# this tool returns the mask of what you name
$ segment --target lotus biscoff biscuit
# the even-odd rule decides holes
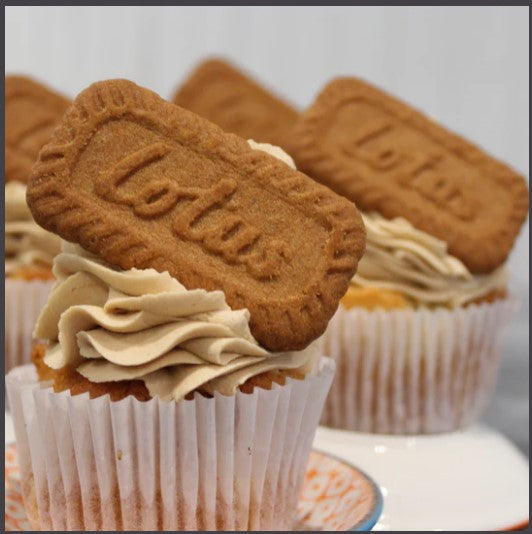
[[[26,182],[31,168],[37,157],[39,151],[50,135],[71,102],[68,99],[32,79],[22,76],[8,75],[5,79],[5,177],[6,181],[15,181]]]
[[[201,63],[175,94],[173,100],[176,104],[192,111],[219,125],[226,131],[237,134],[244,138],[286,147],[288,143],[291,130],[298,116],[297,111],[245,74],[226,62],[218,59],[211,59]]]
[[[322,91],[313,104],[299,119],[291,137],[290,151],[299,169],[353,201],[365,212],[376,211],[388,218],[404,217],[416,227],[448,243],[450,253],[459,258],[474,273],[490,272],[505,261],[528,211],[528,191],[524,178],[506,165],[498,161],[464,139],[450,132],[411,107],[371,85],[355,78],[341,78],[330,82]]]
[[[154,93],[123,79],[95,83],[79,95],[40,154],[29,179],[27,199],[35,220],[45,228],[89,250],[110,263],[123,269],[152,267],[161,272],[168,271],[188,288],[223,289],[232,308],[248,308],[251,314],[251,328],[258,341],[271,350],[294,350],[304,347],[323,332],[346,290],[364,249],[365,235],[361,218],[353,204],[268,154],[253,149],[243,140],[191,112],[163,100]]]

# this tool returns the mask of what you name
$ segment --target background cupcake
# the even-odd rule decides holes
[[[403,103],[360,80],[344,78],[331,82],[302,116],[294,131],[292,153],[299,168],[355,202],[362,211],[367,233],[366,253],[337,313],[323,337],[323,351],[337,360],[338,370],[324,414],[324,424],[353,430],[387,433],[428,433],[457,429],[475,420],[486,405],[494,388],[500,353],[501,334],[515,307],[515,300],[508,295],[506,259],[528,211],[528,190],[522,177]]]
[[[363,216],[367,232],[366,253],[352,282],[322,340],[322,352],[337,360],[338,370],[335,385],[328,398],[322,422],[330,426],[370,432],[391,433],[439,432],[462,427],[475,420],[486,406],[494,389],[504,328],[516,308],[516,300],[507,294],[508,271],[504,264],[488,275],[472,275],[462,262],[448,253],[444,242],[416,229],[404,219],[386,219],[374,213]]]
[[[153,93],[123,80],[97,83],[79,95],[32,171],[28,196],[34,218],[84,247],[69,245],[53,261],[57,282],[37,322],[35,336],[47,340],[47,347],[36,347],[33,366],[16,367],[5,379],[14,420],[25,505],[34,527],[57,530],[277,530],[291,528],[310,447],[335,368],[333,360],[318,357],[312,342],[334,312],[362,253],[365,232],[354,206],[291,168],[287,155],[282,161],[251,148],[241,139],[188,112],[161,100]],[[285,274],[267,254],[241,257],[229,253],[251,235],[253,251],[259,232],[240,234],[253,220],[278,247],[286,224],[284,206],[299,206],[299,192],[318,197],[327,209],[316,207],[313,217],[327,217],[326,232],[313,230],[310,215],[305,237],[320,241],[321,246],[299,249],[297,258],[288,243],[282,249],[291,269]],[[207,237],[194,247],[175,229],[175,216],[202,209],[215,205],[217,212],[210,211]],[[323,309],[312,309],[313,323],[300,322],[293,331],[284,327],[294,314],[292,304],[312,297],[320,287]],[[225,213],[223,203],[206,204],[204,193],[226,186],[228,174],[239,193]],[[79,159],[68,152],[57,176],[48,174],[47,149],[60,146],[67,136],[66,151],[79,149]],[[264,191],[285,192],[280,203],[261,204],[265,218],[250,217]],[[195,185],[186,189],[186,204],[176,211],[168,202],[169,193],[185,186],[190,179]],[[203,277],[205,287],[219,282],[220,289],[187,288],[177,278]],[[265,315],[252,313],[257,292],[268,295],[270,305]],[[127,223],[135,224],[135,235],[108,231],[114,217],[125,232]],[[148,231],[158,236],[157,245],[145,239],[142,248],[131,242]],[[70,195],[74,201],[61,204],[46,201],[53,186],[63,200]],[[172,174],[152,161],[170,154]],[[134,145],[121,142],[133,126],[138,127]],[[79,160],[88,165],[82,178],[74,173]],[[301,263],[308,278],[292,278]],[[340,265],[335,261],[338,250],[349,252]],[[106,157],[90,158],[95,144]],[[146,189],[132,196],[133,183]],[[245,278],[257,291],[238,283]],[[84,191],[72,182],[83,179]],[[118,179],[126,169],[129,182]],[[156,199],[140,206],[137,199]],[[225,240],[215,239],[221,227]],[[221,214],[232,216],[229,226]],[[150,164],[141,164],[147,152]],[[279,279],[289,281],[280,290]],[[177,250],[181,262],[172,261]]]
[[[26,77],[9,75],[5,79],[5,291],[5,366],[7,370],[28,360],[32,342],[31,335],[34,323],[53,283],[52,266],[53,257],[60,251],[60,241],[58,237],[40,227],[34,222],[26,203],[26,184],[31,167],[36,159],[39,151],[48,138],[69,104],[69,100]]]

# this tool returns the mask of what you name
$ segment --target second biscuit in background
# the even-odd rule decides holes
[[[225,131],[236,134],[246,139],[269,143],[286,149],[291,131],[299,112],[250,77],[227,62],[220,59],[208,59],[200,64],[174,95],[173,102],[198,114],[221,126]]]

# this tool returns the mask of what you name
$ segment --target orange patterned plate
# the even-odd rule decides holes
[[[310,530],[341,531],[345,530],[366,531],[371,529],[377,521],[382,511],[382,499],[379,489],[372,480],[356,468],[326,453],[315,450],[311,452],[303,489],[298,505],[298,518],[296,530]],[[23,504],[15,444],[10,444],[5,447],[5,531],[31,531]]]
[[[325,452],[313,450],[310,455],[302,491],[298,505],[298,526],[295,530],[306,530],[343,531],[347,530],[362,531],[369,531],[377,522],[381,514],[383,502],[381,493],[375,482],[357,468]]]

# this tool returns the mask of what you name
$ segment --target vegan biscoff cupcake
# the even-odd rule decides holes
[[[330,83],[300,119],[294,131],[292,153],[300,169],[355,202],[362,211],[367,234],[366,251],[337,312],[322,339],[322,351],[336,360],[338,369],[321,421],[330,426],[368,432],[409,434],[440,432],[460,428],[479,418],[495,386],[503,331],[516,306],[515,298],[507,293],[508,274],[506,260],[528,210],[528,192],[523,177],[401,102],[358,79],[339,79]]]
[[[53,257],[60,251],[60,240],[58,236],[44,230],[34,222],[26,202],[26,185],[31,167],[37,158],[40,149],[48,139],[69,104],[69,100],[27,77],[8,75],[5,79],[5,279],[5,370],[29,361],[28,356],[31,351],[33,325],[53,285],[52,266]]]
[[[5,378],[13,414],[25,504],[34,527],[49,530],[277,530],[291,528],[308,455],[334,371],[334,362],[317,354],[314,340],[321,335],[353,276],[365,242],[362,221],[352,204],[294,170],[285,154],[282,161],[264,152],[273,148],[253,145],[170,103],[129,81],[98,82],[80,94],[39,157],[28,186],[29,204],[36,221],[69,241],[54,261],[55,286],[36,324],[35,336],[48,342],[34,350],[34,365],[15,368]],[[303,227],[290,229],[287,215],[297,209]],[[314,246],[298,246],[302,234]]]

